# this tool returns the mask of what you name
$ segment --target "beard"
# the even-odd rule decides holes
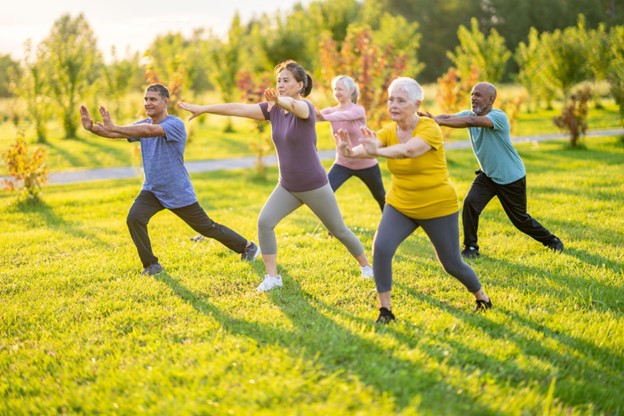
[[[472,107],[472,111],[477,115],[481,115],[484,111],[486,107],[485,105],[477,106],[473,105]]]

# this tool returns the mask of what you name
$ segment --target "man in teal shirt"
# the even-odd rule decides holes
[[[564,247],[562,241],[529,215],[527,211],[526,186],[526,172],[523,162],[511,142],[509,121],[505,113],[492,107],[497,95],[496,88],[491,83],[481,82],[473,87],[471,94],[471,110],[463,111],[453,115],[446,115],[430,116],[441,126],[456,128],[468,128],[472,148],[480,166],[479,170],[464,201],[462,212],[462,218],[464,234],[464,249],[461,254],[466,258],[475,258],[480,255],[477,235],[479,215],[493,197],[497,196],[505,212],[516,228],[555,251],[561,252]]]

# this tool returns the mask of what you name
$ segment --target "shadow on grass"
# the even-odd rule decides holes
[[[37,227],[43,222],[49,228],[73,237],[93,242],[98,245],[103,246],[108,246],[109,244],[103,241],[94,234],[87,232],[80,226],[80,222],[74,223],[65,219],[57,214],[52,207],[40,199],[29,200],[19,202],[9,208],[26,215],[26,217],[29,227]]]
[[[514,362],[508,360],[502,361],[441,335],[436,346],[417,344],[414,339],[396,331],[392,333],[402,342],[411,347],[418,347],[426,350],[429,355],[440,360],[444,360],[443,349],[454,351],[456,358],[448,358],[449,363],[461,369],[469,365],[479,368],[485,368],[489,375],[496,379],[498,384],[509,385],[520,389],[534,382],[538,385],[544,397],[547,397],[551,378],[556,377],[558,385],[565,384],[569,387],[557,390],[556,398],[571,406],[582,406],[591,403],[603,411],[614,412],[620,405],[620,400],[614,396],[614,386],[623,385],[624,379],[620,371],[624,366],[624,357],[613,350],[607,350],[591,342],[551,328],[516,312],[497,307],[493,298],[494,309],[485,314],[469,314],[403,285],[394,285],[417,299],[454,316],[470,325],[481,328],[487,337],[516,345],[522,352],[522,357],[531,357],[537,361],[546,360],[550,365],[521,368]],[[501,323],[497,323],[488,318],[488,313],[501,313],[523,329],[515,331]],[[530,331],[542,334],[544,338],[532,339],[527,335]]]
[[[419,409],[427,411],[448,410],[448,402],[444,401],[452,395],[457,409],[464,409],[476,414],[487,414],[493,412],[477,397],[471,397],[445,382],[440,374],[423,368],[415,363],[395,356],[391,349],[384,348],[373,341],[362,339],[318,311],[318,301],[301,289],[300,285],[289,277],[286,271],[280,270],[285,283],[285,288],[269,292],[265,295],[280,308],[286,317],[294,326],[294,330],[286,330],[234,317],[192,292],[178,281],[163,272],[154,278],[168,285],[175,294],[187,302],[197,311],[215,319],[230,333],[254,339],[261,345],[277,346],[286,350],[295,358],[304,357],[311,362],[322,364],[328,374],[340,373],[348,384],[350,377],[356,377],[380,394],[386,394],[392,397],[397,408],[404,409],[419,402]],[[386,332],[387,328],[376,328]],[[416,345],[418,340],[411,340]]]

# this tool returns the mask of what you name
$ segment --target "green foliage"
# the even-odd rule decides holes
[[[52,99],[56,105],[65,133],[65,138],[75,138],[79,123],[79,119],[75,116],[78,105],[94,95],[103,62],[103,58],[97,47],[96,39],[92,29],[82,13],[73,19],[70,14],[65,14],[55,21],[50,34],[41,44],[42,58],[38,63],[44,68]]]
[[[470,31],[463,25],[459,27],[457,34],[460,44],[459,46],[455,48],[455,52],[448,52],[447,55],[457,68],[462,77],[467,77],[475,66],[478,69],[481,80],[496,84],[501,80],[505,73],[505,68],[509,59],[512,55],[505,45],[505,39],[499,35],[496,29],[491,29],[487,37],[479,29],[479,24],[476,18],[472,18]]]
[[[116,49],[113,47],[111,52],[112,60],[109,64],[103,67],[102,73],[104,81],[103,84],[103,89],[106,93],[107,106],[112,109],[114,116],[117,121],[128,118],[128,115],[123,113],[123,108],[122,101],[130,92],[142,86],[142,83],[137,86],[137,75],[142,73],[138,54],[122,59],[118,58]],[[144,79],[140,76],[141,81]]]
[[[610,92],[619,107],[620,121],[623,126],[624,124],[624,26],[618,26],[612,28],[610,32],[609,41],[610,46],[609,51],[612,58],[609,62],[609,64],[606,76],[610,84]]]
[[[590,69],[588,65],[589,45],[584,25],[584,19],[581,14],[577,27],[568,27],[562,30],[558,29],[551,33],[543,32],[540,36],[540,45],[541,51],[540,55],[542,66],[538,69],[544,73],[544,81],[550,84],[551,88],[558,91],[565,102],[568,98],[573,86],[589,78]]]
[[[38,143],[45,143],[47,136],[47,128],[46,124],[52,112],[51,106],[50,93],[50,85],[48,81],[45,66],[44,67],[46,58],[42,48],[38,48],[36,52],[33,52],[30,40],[25,43],[25,54],[23,59],[21,72],[14,71],[10,73],[12,79],[11,88],[14,94],[22,100],[27,110],[27,114],[25,120],[33,124],[35,129]]]
[[[4,98],[8,97],[13,96],[13,92],[11,89],[11,75],[12,73],[16,75],[16,78],[19,78],[21,70],[19,62],[13,60],[10,55],[6,54],[7,55],[0,55],[0,98]]]
[[[513,227],[495,200],[481,214],[482,258],[471,263],[495,305],[485,316],[471,313],[471,295],[440,268],[427,237],[419,229],[400,246],[394,261],[394,311],[399,320],[388,327],[375,327],[376,307],[374,282],[360,279],[356,264],[337,240],[330,238],[307,208],[298,210],[277,226],[280,271],[285,287],[262,295],[253,289],[262,279],[262,265],[245,263],[218,242],[192,243],[193,231],[168,211],[158,214],[149,224],[153,247],[167,271],[158,277],[144,277],[123,218],[141,184],[137,179],[46,187],[45,204],[15,206],[8,196],[0,196],[1,247],[0,266],[0,383],[3,413],[14,415],[58,413],[78,414],[335,415],[618,415],[623,410],[618,389],[623,383],[624,292],[622,288],[624,229],[619,213],[624,212],[623,147],[611,138],[589,139],[585,150],[569,150],[561,141],[517,146],[528,168],[530,213],[565,241],[566,251],[554,255]],[[257,214],[277,182],[277,170],[270,168],[267,181],[249,180],[253,173],[240,171],[193,174],[193,179],[200,202],[212,218],[255,240]],[[352,179],[336,195],[346,221],[369,251],[380,214],[365,185]],[[447,151],[451,177],[461,199],[469,189],[476,163],[470,150]],[[385,182],[390,178],[382,163]]]
[[[529,95],[529,111],[535,111],[541,102],[545,102],[548,108],[552,108],[552,103],[556,96],[556,91],[547,78],[546,72],[541,69],[544,64],[543,49],[538,31],[534,28],[531,28],[527,43],[521,42],[518,47],[515,53],[515,58],[519,66],[520,70],[517,77],[519,82],[524,86]]]
[[[31,151],[31,150],[20,132],[13,144],[2,154],[10,178],[3,178],[0,182],[4,190],[13,192],[17,191],[20,198],[37,199],[47,178],[48,170],[46,162],[46,154],[44,148],[38,147]]]

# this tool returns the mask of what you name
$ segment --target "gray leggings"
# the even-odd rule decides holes
[[[261,252],[267,255],[277,254],[277,244],[274,229],[281,220],[304,204],[320,219],[329,232],[341,242],[353,256],[357,257],[364,253],[364,249],[359,240],[345,224],[337,203],[334,193],[329,184],[310,191],[298,192],[290,192],[278,184],[261,210],[258,221],[258,235]]]
[[[386,292],[391,290],[392,284],[392,259],[399,245],[419,227],[422,227],[432,243],[438,258],[445,271],[460,281],[470,292],[474,293],[481,289],[480,281],[472,268],[464,262],[460,254],[458,216],[457,212],[447,216],[424,220],[413,219],[404,215],[390,205],[386,203],[383,213],[373,244],[373,264],[374,276],[378,292]]]

